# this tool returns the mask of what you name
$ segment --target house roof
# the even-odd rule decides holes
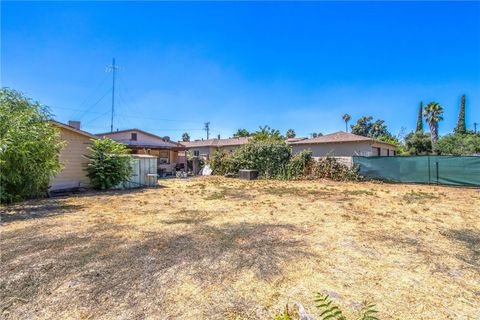
[[[309,138],[305,137],[295,137],[293,138],[289,138],[284,141],[288,144],[289,143],[301,141]]]
[[[248,142],[250,138],[248,137],[233,137],[235,138],[219,139],[214,139],[198,140],[186,142],[181,142],[184,146],[188,148],[197,147],[214,147],[235,146],[242,145],[248,143]]]
[[[98,137],[88,132],[78,129],[75,128],[69,125],[59,122],[55,120],[51,119],[50,121],[49,119],[49,123],[55,126],[68,130],[75,132],[79,134],[87,136],[93,139],[98,139]]]
[[[154,148],[156,147],[169,148],[173,148],[181,150],[185,148],[182,144],[169,140],[163,138],[152,133],[141,130],[142,129],[132,128],[134,129],[129,129],[116,131],[112,132],[108,132],[96,134],[97,137],[109,137],[114,140],[113,136],[120,133],[137,132],[154,138],[160,141],[157,143],[149,143],[148,145],[139,141],[123,140],[115,140],[117,141],[129,146]]]
[[[315,144],[334,143],[357,142],[372,142],[386,144],[390,145],[395,146],[395,145],[382,141],[368,137],[358,135],[341,131],[314,138],[306,139],[298,141],[288,143],[293,145],[304,144]]]

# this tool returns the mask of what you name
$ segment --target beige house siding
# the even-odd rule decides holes
[[[91,138],[85,135],[60,127],[60,138],[66,142],[66,146],[61,150],[59,158],[63,168],[61,170],[53,179],[50,186],[51,186],[50,190],[54,190],[78,187],[87,187],[89,184],[89,180],[84,170],[89,160],[83,156],[91,154],[87,148],[91,143]]]

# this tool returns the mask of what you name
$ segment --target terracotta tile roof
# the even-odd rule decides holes
[[[300,141],[292,142],[288,143],[293,145],[304,144],[314,144],[333,143],[356,142],[360,142],[364,141],[381,143],[385,144],[392,145],[392,144],[382,141],[375,139],[354,134],[341,131],[314,138],[306,139]]]
[[[198,140],[186,142],[179,142],[182,144],[186,147],[188,148],[197,147],[214,147],[235,146],[242,145],[248,143],[248,142],[250,138],[248,137],[233,137],[235,138],[219,139],[214,139]]]

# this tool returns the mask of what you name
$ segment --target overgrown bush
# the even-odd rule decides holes
[[[259,171],[259,177],[266,178],[284,178],[287,174],[287,169],[291,155],[291,148],[283,142],[270,140],[264,141],[257,141],[246,144],[234,151],[233,160],[235,163],[235,168],[242,169],[251,169]]]
[[[209,164],[213,171],[213,174],[220,175],[224,175],[228,173],[238,173],[238,161],[235,162],[234,153],[221,150],[219,150],[214,153],[210,159]]]
[[[2,88],[0,92],[0,193],[0,203],[11,202],[29,198],[43,196],[47,194],[49,182],[61,167],[59,160],[59,153],[64,144],[60,138],[58,130],[47,122],[51,116],[47,109],[38,103],[32,101],[19,92],[10,89]]]
[[[301,152],[292,156],[288,164],[287,169],[287,179],[300,179],[308,175],[309,171],[315,161],[312,157],[312,152],[309,150],[305,150]]]
[[[308,179],[318,179],[325,178],[340,181],[360,180],[357,167],[351,168],[335,159],[331,157],[318,160],[313,159],[311,151],[306,150],[292,156],[291,148],[283,142],[269,140],[265,141],[257,141],[251,142],[239,148],[232,153],[228,153],[223,151],[218,151],[214,154],[209,163],[215,175],[223,175],[227,173],[236,173],[241,169],[251,169],[259,171],[259,177],[270,179],[282,179],[293,180],[305,178]]]
[[[358,175],[358,167],[354,166],[350,167],[340,162],[336,159],[331,157],[327,157],[318,160],[313,163],[311,167],[307,169],[306,177],[312,179],[330,179],[338,181],[357,181],[361,180],[361,176]]]
[[[92,151],[86,170],[92,186],[97,189],[103,190],[112,188],[123,182],[128,181],[132,171],[130,163],[131,159],[128,155],[128,150],[125,145],[109,139],[102,139],[100,140],[94,140],[92,146],[88,148]]]

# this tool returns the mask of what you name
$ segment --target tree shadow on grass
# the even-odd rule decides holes
[[[303,241],[294,239],[295,227],[288,224],[256,224],[240,223],[211,226],[201,224],[193,225],[186,231],[178,233],[164,232],[144,232],[141,239],[133,240],[118,235],[129,231],[132,227],[109,224],[96,225],[87,231],[53,235],[37,233],[33,238],[29,229],[16,230],[14,234],[9,234],[9,252],[2,257],[3,270],[0,281],[3,298],[15,296],[29,302],[16,311],[8,305],[3,309],[11,311],[14,317],[22,317],[22,313],[36,308],[62,311],[71,308],[85,308],[97,317],[118,315],[119,309],[130,310],[131,317],[144,317],[149,305],[159,308],[169,303],[165,298],[169,291],[187,279],[194,279],[200,289],[215,286],[222,288],[225,281],[234,281],[246,274],[253,273],[259,281],[269,281],[281,275],[284,262],[314,258]]]
[[[84,206],[68,204],[64,201],[60,199],[57,200],[47,199],[31,201],[23,203],[11,205],[3,207],[0,213],[0,220],[2,224],[17,221],[42,218],[76,212],[84,207]]]
[[[480,232],[475,230],[468,229],[464,229],[456,230],[452,229],[447,231],[441,232],[442,235],[461,244],[466,248],[465,252],[457,253],[456,257],[463,261],[477,268],[480,268]]]

